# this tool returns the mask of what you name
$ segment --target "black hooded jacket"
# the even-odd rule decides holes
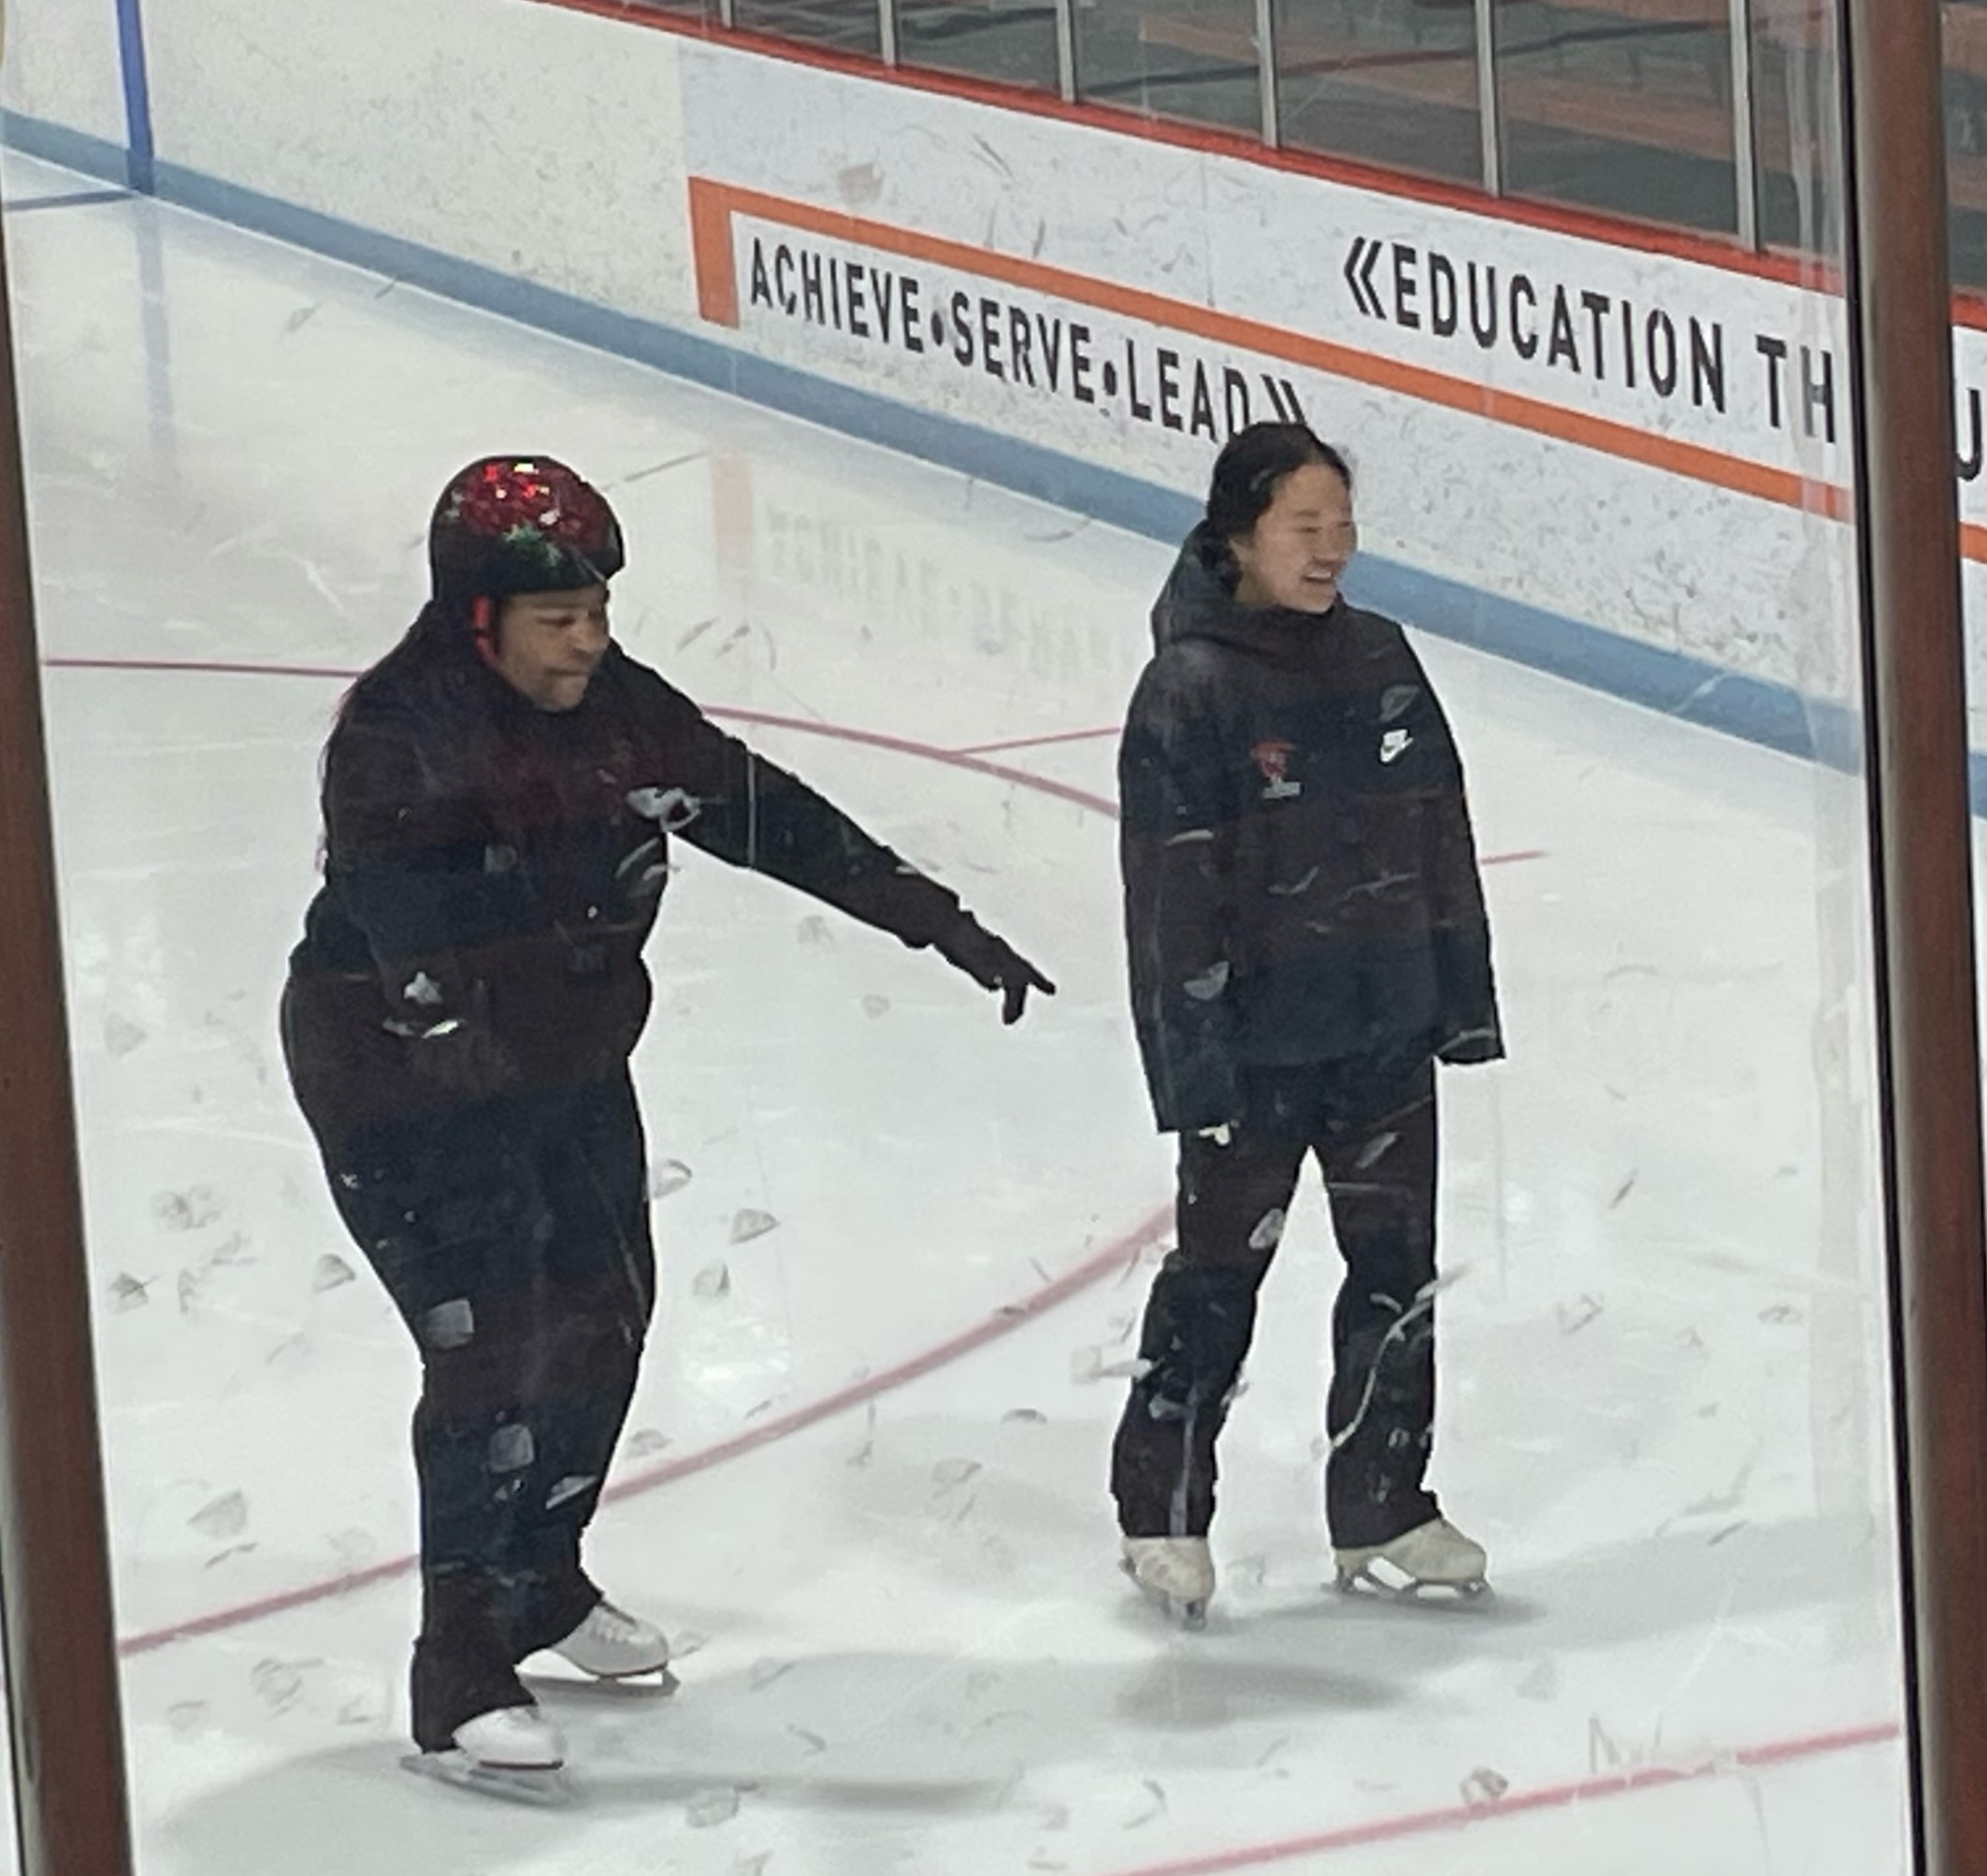
[[[1160,1129],[1188,1132],[1243,1118],[1243,1071],[1251,1065],[1490,1061],[1503,1055],[1488,929],[1459,755],[1439,703],[1400,626],[1341,600],[1324,616],[1240,605],[1230,574],[1199,532],[1188,541],[1152,615],[1157,650],[1134,694],[1120,749],[1121,844],[1135,1027]]]
[[[598,1080],[623,1069],[645,1024],[653,992],[641,955],[668,881],[671,838],[794,886],[915,945],[945,942],[966,921],[956,896],[900,860],[821,797],[713,725],[687,698],[617,647],[610,651],[576,710],[543,713],[460,645],[422,646],[420,631],[356,686],[327,747],[324,782],[325,882],[309,910],[285,1001],[285,1044],[299,1100],[321,1136],[468,1101]]]

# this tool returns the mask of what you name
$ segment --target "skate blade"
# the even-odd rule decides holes
[[[620,1675],[592,1675],[576,1668],[564,1673],[532,1673],[523,1676],[528,1687],[551,1697],[585,1697],[591,1695],[609,1699],[644,1698],[655,1700],[669,1699],[680,1691],[681,1682],[668,1667]]]
[[[451,1786],[483,1796],[540,1808],[555,1808],[570,1803],[575,1794],[564,1768],[499,1768],[478,1764],[458,1751],[410,1754],[400,1761],[403,1769]]]
[[[1129,1560],[1121,1560],[1119,1567],[1144,1598],[1188,1633],[1202,1633],[1207,1626],[1208,1598],[1178,1598],[1140,1581]]]
[[[608,1688],[643,1695],[655,1699],[670,1698],[680,1691],[681,1682],[669,1667],[665,1666],[635,1673],[598,1677],[599,1684]]]
[[[1381,1577],[1370,1566],[1358,1570],[1339,1569],[1335,1585],[1342,1594],[1404,1603],[1476,1603],[1489,1598],[1493,1593],[1487,1579],[1473,1579],[1461,1581],[1438,1581],[1402,1577],[1397,1582]]]

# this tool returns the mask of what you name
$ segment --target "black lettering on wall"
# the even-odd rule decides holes
[[[1460,328],[1460,299],[1458,280],[1454,267],[1446,255],[1432,252],[1428,258],[1430,313],[1430,328],[1437,337],[1453,338]]]
[[[1525,274],[1518,273],[1511,277],[1509,296],[1509,320],[1513,344],[1521,358],[1529,360],[1536,356],[1540,343],[1535,323],[1531,323],[1537,310],[1537,294],[1533,282]],[[1527,324],[1520,325],[1519,309],[1521,300],[1527,308]]]
[[[1036,318],[1037,333],[1042,344],[1050,390],[1059,390],[1060,367],[1063,351],[1063,324],[1060,318],[1054,318],[1044,313],[1037,313]]]
[[[1068,328],[1069,334],[1073,393],[1082,403],[1094,404],[1096,400],[1094,389],[1088,381],[1093,363],[1089,349],[1091,335],[1087,325],[1073,322]]]
[[[1547,362],[1549,368],[1566,360],[1577,376],[1582,373],[1576,342],[1571,310],[1563,285],[1555,288]]]
[[[1659,396],[1666,399],[1675,394],[1680,381],[1680,358],[1677,337],[1674,323],[1665,311],[1658,308],[1649,313],[1646,324],[1645,336],[1650,380]]]
[[[1202,437],[1209,440],[1218,440],[1208,373],[1203,364],[1197,360],[1195,364],[1188,430],[1196,437]]]
[[[1418,329],[1422,322],[1416,304],[1418,296],[1419,283],[1415,268],[1418,257],[1418,251],[1412,246],[1397,242],[1392,244],[1394,303],[1394,316],[1397,323],[1409,329]]]
[[[1231,437],[1251,423],[1251,405],[1249,386],[1243,374],[1231,366],[1223,368],[1224,413],[1228,436]]]
[[[1497,288],[1497,270],[1493,265],[1480,267],[1473,261],[1468,265],[1467,277],[1470,324],[1473,336],[1481,350],[1493,348],[1498,339],[1500,304]]]
[[[1277,420],[1289,423],[1303,423],[1307,421],[1294,386],[1289,379],[1275,379],[1266,372],[1261,375]]]
[[[1018,306],[1009,306],[1008,310],[1008,341],[1012,375],[1015,381],[1034,388],[1035,381],[1032,361],[1032,341],[1028,313]]]
[[[1001,354],[1002,339],[1001,325],[1001,308],[998,302],[983,296],[979,300],[981,353],[984,368],[990,375],[1004,382],[1005,374]]]
[[[1161,346],[1158,351],[1159,411],[1161,424],[1167,429],[1177,431],[1184,427],[1179,410],[1179,394],[1178,370],[1180,360],[1177,353]]]
[[[1152,405],[1140,397],[1136,342],[1128,340],[1126,348],[1126,382],[1128,402],[1130,414],[1134,420],[1150,424],[1153,416]]]
[[[1580,296],[1582,307],[1590,314],[1592,344],[1591,359],[1593,376],[1597,382],[1605,382],[1605,338],[1604,318],[1613,303],[1611,296],[1584,289]]]
[[[1770,334],[1758,334],[1755,340],[1756,348],[1765,365],[1768,403],[1768,423],[1776,432],[1785,427],[1783,410],[1785,368],[1789,351],[1787,342]]]
[[[1698,408],[1704,408],[1707,400],[1721,415],[1726,411],[1726,383],[1723,325],[1716,323],[1707,327],[1693,314],[1690,321],[1692,382],[1692,403]]]

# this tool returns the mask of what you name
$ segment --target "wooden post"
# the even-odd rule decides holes
[[[92,1341],[42,726],[3,225],[0,229],[0,1621],[11,1724],[16,1824],[22,1876],[128,1876],[131,1863]]]
[[[1987,1869],[1987,1248],[1983,1248],[1981,1123],[1972,918],[1971,820],[1958,532],[1939,9],[1935,0],[1840,0],[1847,253],[1872,847],[1878,932],[1879,1039],[1910,1711],[1908,1715],[1919,1869],[1932,1876],[1979,1876]]]

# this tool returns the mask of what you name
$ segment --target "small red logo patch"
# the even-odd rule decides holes
[[[1251,754],[1265,781],[1273,785],[1287,782],[1289,759],[1294,745],[1283,741],[1263,741],[1255,745]]]
[[[1302,786],[1290,780],[1288,773],[1289,758],[1294,752],[1294,745],[1285,741],[1266,740],[1256,744],[1250,753],[1265,781],[1262,798],[1267,801],[1292,799],[1302,795]]]

